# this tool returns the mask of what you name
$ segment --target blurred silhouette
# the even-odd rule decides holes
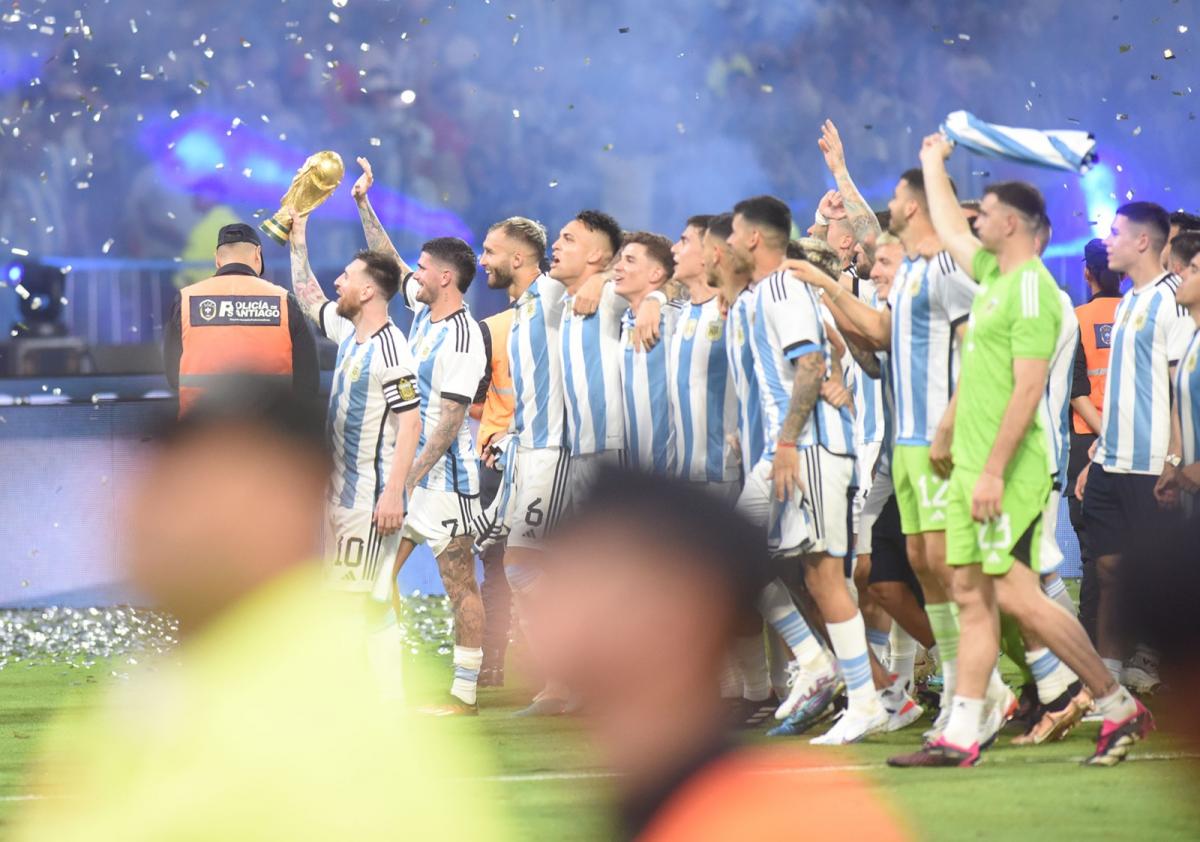
[[[582,695],[584,717],[601,757],[615,773],[622,820],[628,839],[666,840],[839,838],[885,840],[906,838],[905,832],[863,781],[823,766],[822,755],[812,748],[737,748],[725,731],[726,713],[718,692],[720,672],[742,616],[753,610],[758,593],[772,577],[764,535],[721,500],[698,487],[672,479],[610,469],[600,473],[584,503],[557,531],[547,547],[546,590],[537,607],[548,669]]]
[[[321,588],[316,558],[330,463],[325,447],[323,407],[271,382],[237,377],[214,387],[156,445],[130,504],[127,563],[131,580],[153,603],[179,617],[182,645],[168,660],[138,670],[128,683],[117,682],[99,706],[81,709],[54,730],[34,773],[33,790],[42,796],[17,825],[17,839],[93,840],[372,839],[413,838],[508,839],[493,798],[485,800],[472,757],[445,736],[411,724],[404,711],[385,707],[367,664],[361,611]]]

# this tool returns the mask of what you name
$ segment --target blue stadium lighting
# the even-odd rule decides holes
[[[179,160],[191,171],[211,171],[215,169],[216,165],[222,162],[224,155],[220,146],[216,139],[200,130],[193,130],[188,132],[177,141],[174,151]]]

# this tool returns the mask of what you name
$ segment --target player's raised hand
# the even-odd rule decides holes
[[[831,120],[827,119],[821,126],[822,136],[818,141],[818,145],[822,152],[827,166],[831,173],[838,174],[846,169],[844,149],[839,133],[835,125]]]
[[[307,217],[298,213],[294,206],[288,205],[286,209],[290,223],[289,243],[296,245],[305,245]]]
[[[923,140],[919,156],[923,164],[927,161],[944,161],[949,158],[953,150],[953,145],[945,135],[940,131],[926,136]]]
[[[842,219],[846,218],[847,214],[844,205],[844,201],[839,191],[835,190],[829,190],[822,197],[818,206],[818,212],[827,220]]]
[[[373,184],[373,174],[370,162],[366,157],[361,156],[356,159],[363,171],[362,173],[354,183],[352,187],[352,195],[356,202],[360,202],[365,199],[369,190]]]

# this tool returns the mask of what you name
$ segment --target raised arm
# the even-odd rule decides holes
[[[373,174],[369,160],[364,157],[358,157],[357,161],[363,171],[352,187],[352,195],[357,205],[368,247],[372,250],[388,254],[396,260],[400,267],[402,276],[409,274],[412,270],[402,258],[384,229],[370,202],[367,194],[373,183]]]
[[[939,132],[927,136],[923,142],[920,155],[931,219],[938,236],[953,258],[964,271],[970,274],[975,256],[982,246],[973,233],[954,195],[945,162],[954,148],[947,138]]]
[[[310,320],[319,323],[319,315],[321,308],[328,300],[317,281],[310,265],[306,240],[307,217],[299,215],[294,208],[289,208],[292,225],[290,240],[290,252],[292,287],[294,293],[305,314]]]
[[[424,446],[414,459],[406,481],[407,490],[410,495],[418,482],[423,478],[442,456],[456,439],[462,427],[469,405],[465,402],[441,396],[439,423],[429,435]]]
[[[858,242],[862,244],[869,258],[873,260],[875,240],[882,231],[874,212],[867,203],[853,181],[846,166],[844,148],[837,129],[831,120],[827,119],[822,126],[822,136],[818,143],[830,171],[834,176],[846,215],[847,220]]]

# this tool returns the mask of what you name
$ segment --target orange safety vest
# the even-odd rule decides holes
[[[482,321],[488,326],[491,339],[491,375],[489,388],[485,396],[478,432],[477,445],[481,455],[486,444],[509,430],[515,413],[515,391],[510,368],[508,344],[515,310],[508,307]]]
[[[1079,322],[1081,338],[1091,390],[1090,399],[1098,412],[1102,414],[1111,347],[1112,330],[1121,297],[1094,297],[1090,302],[1077,307],[1075,311]],[[1092,434],[1091,430],[1078,413],[1073,411],[1073,431],[1078,434]]]
[[[179,369],[180,415],[187,411],[214,377],[233,372],[285,376],[290,384],[292,373],[292,351],[286,290],[254,275],[217,275],[181,289],[181,311],[182,354]]]
[[[743,748],[699,771],[672,795],[637,837],[638,842],[722,842],[733,839],[758,840],[762,842],[791,842],[798,839],[839,839],[903,842],[915,837],[865,776],[847,769],[843,756],[796,749]]]

